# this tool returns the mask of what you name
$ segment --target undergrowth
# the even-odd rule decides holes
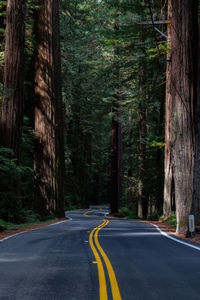
[[[50,221],[54,221],[58,220],[58,218],[50,216],[48,217],[44,217],[46,218],[42,220],[40,219],[36,219],[32,221],[23,223],[22,224],[18,224],[12,223],[5,221],[2,219],[0,219],[0,232],[6,230],[13,230],[22,228],[26,228],[26,227],[34,225],[39,224]]]
[[[156,214],[149,216],[146,218],[141,218],[134,214],[132,210],[130,208],[126,207],[121,207],[119,210],[119,212],[114,214],[115,217],[117,217],[125,219],[145,220],[152,221],[156,221],[161,220],[163,222],[171,224],[172,226],[176,226],[176,217],[175,213],[173,213],[166,217],[162,217],[158,214]]]
[[[176,217],[175,213],[171,213],[170,215],[166,217],[162,217],[161,220],[162,222],[171,224],[171,225],[176,227],[177,223]]]

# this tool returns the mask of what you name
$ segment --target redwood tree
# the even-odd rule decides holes
[[[165,171],[164,194],[164,215],[168,215],[170,214],[172,209],[173,195],[173,183],[172,185],[173,179],[172,175],[173,171],[173,167],[172,146],[171,134],[172,120],[172,111],[173,107],[172,100],[173,100],[172,95],[172,78],[171,74],[172,70],[171,57],[171,41],[172,40],[168,40],[167,64],[166,71],[166,93],[165,116],[165,162],[164,160],[165,167]],[[168,20],[171,20],[172,16],[172,0],[168,0]],[[168,28],[167,33],[169,39],[171,39],[172,24],[168,24]]]
[[[35,207],[38,212],[43,215],[52,215],[56,213],[59,216],[63,216],[64,212],[64,154],[63,131],[62,98],[61,100],[61,73],[59,29],[59,0],[39,0],[40,7],[37,12],[36,20],[36,36],[37,48],[35,58],[35,96],[36,100],[35,107],[35,124],[36,142],[34,168],[35,174]]]
[[[115,213],[118,212],[119,203],[120,203],[122,179],[122,133],[121,124],[119,120],[119,104],[115,101],[114,100],[113,107],[112,128],[112,140],[111,161],[111,200],[110,205],[111,213]],[[120,98],[120,96],[117,97]]]
[[[1,139],[0,146],[12,149],[16,157],[20,160],[20,156],[21,150],[20,151],[22,130],[23,110],[23,95],[24,73],[24,47],[25,25],[25,0],[7,0],[6,30],[5,59],[3,76],[4,94],[7,94],[3,98],[1,107],[0,132]]]
[[[165,175],[167,179],[172,182],[172,178],[174,178],[175,194],[177,222],[177,232],[183,232],[187,231],[188,215],[193,211],[194,182],[194,168],[195,146],[195,118],[194,111],[196,99],[196,78],[197,56],[197,35],[198,1],[183,0],[171,1],[172,13],[172,30],[171,34],[172,40],[172,55],[171,76],[170,80],[171,88],[171,95],[167,101],[167,117],[166,121],[167,139],[166,149],[170,153],[166,152],[167,159],[171,165],[168,164]],[[168,196],[165,192],[167,202],[165,207],[167,213],[170,209],[170,201],[167,197],[170,197],[170,182],[168,188]]]
[[[200,226],[200,141],[200,91],[200,82],[199,78],[200,70],[200,54],[199,56],[200,50],[200,22],[198,25],[198,65],[196,77],[197,83],[197,94],[196,96],[194,106],[195,104],[194,114],[195,112],[195,141],[196,139],[195,148],[195,157],[194,178],[194,199],[193,197],[194,205],[194,210],[195,220],[198,226],[199,224]]]

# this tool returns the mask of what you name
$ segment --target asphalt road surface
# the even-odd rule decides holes
[[[133,300],[137,299],[144,300],[157,299],[161,300],[200,299],[200,253],[199,248],[192,248],[164,236],[152,225],[140,222],[105,218],[106,208],[99,209],[94,207],[87,210],[79,210],[67,213],[71,220],[28,232],[0,241],[0,299],[38,300],[42,299],[81,300]]]

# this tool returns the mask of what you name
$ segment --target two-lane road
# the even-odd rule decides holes
[[[165,237],[152,225],[140,222],[105,218],[106,209],[91,209],[89,210],[79,210],[66,213],[70,217],[68,221],[21,234],[4,241],[0,241],[0,299],[38,300],[42,299],[79,300],[107,300],[164,299],[169,300],[200,299],[200,251],[177,242]]]

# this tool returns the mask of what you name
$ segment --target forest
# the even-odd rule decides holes
[[[200,4],[198,0],[68,0],[7,0],[0,3],[0,219],[12,223],[22,223],[35,220],[44,220],[54,216],[63,217],[65,210],[69,210],[103,204],[109,205],[112,214],[128,214],[133,218],[156,220],[161,217],[176,215],[176,233],[188,232],[188,215],[194,215],[196,226],[200,225],[200,105],[199,12]]]

